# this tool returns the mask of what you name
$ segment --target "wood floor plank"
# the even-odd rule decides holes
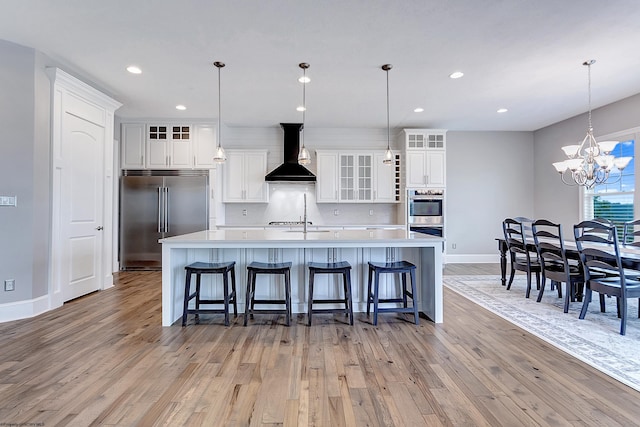
[[[131,425],[240,426],[396,426],[413,425],[446,426],[580,425],[593,426],[635,426],[640,415],[640,394],[445,288],[444,323],[436,325],[424,319],[416,326],[409,316],[382,313],[375,328],[365,314],[357,313],[353,327],[340,315],[315,315],[313,326],[307,327],[305,314],[295,315],[287,328],[281,315],[256,315],[245,328],[241,317],[233,319],[229,327],[223,326],[222,315],[202,316],[199,326],[190,318],[188,326],[161,327],[160,272],[129,272],[116,274],[115,287],[71,301],[60,308],[33,318],[0,324],[0,421],[8,424],[41,423],[48,426]],[[447,265],[445,274],[498,274],[499,265]]]

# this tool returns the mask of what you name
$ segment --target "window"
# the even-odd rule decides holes
[[[583,219],[603,218],[612,221],[618,228],[618,236],[622,238],[623,223],[634,219],[635,167],[635,143],[636,135],[625,135],[611,152],[617,157],[623,156],[632,157],[630,163],[621,173],[617,170],[611,174],[609,180],[611,184],[596,185],[593,189],[583,189]]]

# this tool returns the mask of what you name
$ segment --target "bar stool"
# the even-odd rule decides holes
[[[351,281],[350,277],[351,265],[345,261],[331,263],[319,263],[311,262],[308,264],[309,272],[309,285],[308,308],[308,325],[311,326],[312,318],[312,313],[343,313],[349,316],[349,323],[353,326],[352,292],[351,294]],[[344,299],[314,299],[314,278],[315,274],[342,274],[343,279]],[[327,308],[323,309],[313,308],[313,303],[326,304],[344,303],[344,308]]]
[[[408,261],[398,261],[400,262],[382,263],[369,262],[367,309],[367,316],[369,316],[371,302],[374,306],[374,312],[373,325],[377,325],[378,312],[414,313],[415,325],[419,324],[419,316],[416,298],[415,277],[416,266]],[[391,298],[379,299],[379,278],[382,273],[398,273],[402,274],[402,288],[401,297],[395,298]],[[395,307],[379,308],[379,303],[398,303],[403,302],[403,307]],[[406,273],[410,274],[411,291],[407,289]],[[407,296],[412,297],[413,307],[408,307],[407,300]],[[373,282],[373,293],[372,290],[372,279],[375,275]]]
[[[182,326],[186,326],[188,314],[195,314],[195,322],[199,325],[199,314],[225,314],[224,321],[225,326],[229,326],[229,304],[233,303],[234,317],[237,317],[236,289],[235,272],[235,261],[230,262],[214,263],[195,262],[185,267],[186,273]],[[200,294],[202,274],[223,274],[223,299],[202,299]],[[224,304],[224,309],[201,309],[200,304]],[[191,275],[196,274],[196,287],[195,292],[190,293]],[[188,308],[189,301],[195,297],[195,308],[191,309]],[[232,290],[229,294],[229,274],[231,277],[231,284]]]
[[[246,298],[244,316],[244,326],[246,326],[249,314],[253,318],[254,313],[286,314],[286,326],[290,326],[291,310],[291,294],[290,271],[292,264],[291,262],[277,263],[273,263],[251,262],[247,267],[248,276],[246,290]],[[285,300],[275,300],[255,299],[256,276],[259,274],[283,274],[285,283]],[[285,310],[277,309],[262,309],[254,310],[255,303],[262,304],[285,304]]]

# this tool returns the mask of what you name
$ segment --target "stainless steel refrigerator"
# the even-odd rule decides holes
[[[157,241],[162,238],[204,230],[208,229],[208,170],[124,170],[121,177],[120,194],[120,228],[119,251],[120,266],[121,270],[161,269],[161,245]]]

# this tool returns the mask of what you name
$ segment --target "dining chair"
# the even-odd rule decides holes
[[[640,228],[636,229],[636,227],[640,227],[640,218],[635,220],[629,221],[624,223],[623,234],[623,245],[629,246],[640,247],[640,240],[636,240],[637,237],[640,236]]]
[[[608,225],[594,221],[584,221],[574,226],[574,236],[584,270],[586,290],[579,318],[584,320],[594,290],[601,295],[605,295],[617,298],[617,305],[618,315],[621,319],[620,335],[625,335],[626,331],[627,311],[627,298],[640,298],[640,270],[623,266],[621,259],[616,227],[612,225]],[[603,302],[601,297],[601,312],[604,311]]]
[[[584,282],[584,277],[581,266],[577,260],[569,260],[566,254],[561,224],[555,223],[544,219],[540,219],[532,223],[532,232],[542,271],[542,282],[540,290],[538,294],[537,302],[541,301],[545,288],[545,283],[547,278],[551,280],[551,283],[557,285],[558,297],[562,299],[562,290],[561,283],[566,283],[566,289],[564,301],[564,313],[568,312],[570,302],[575,301],[577,295],[581,295]]]
[[[503,221],[503,231],[507,248],[510,254],[510,259],[511,269],[509,281],[507,285],[507,290],[510,290],[515,274],[516,270],[525,272],[527,277],[526,298],[529,298],[531,289],[531,275],[535,272],[536,278],[537,289],[540,289],[540,283],[541,265],[538,259],[537,252],[530,250],[527,243],[525,228],[525,221],[521,218],[508,218]]]

